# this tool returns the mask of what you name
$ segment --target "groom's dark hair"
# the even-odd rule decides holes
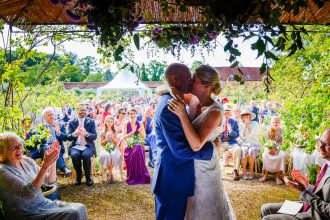
[[[165,78],[167,82],[171,87],[172,85],[172,81],[171,76],[174,75],[179,75],[183,72],[188,70],[189,72],[189,68],[184,64],[180,63],[172,63],[166,68],[165,73]]]

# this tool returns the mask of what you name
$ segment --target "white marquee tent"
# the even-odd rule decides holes
[[[101,95],[103,91],[108,90],[117,90],[136,91],[138,92],[140,96],[144,96],[146,92],[149,96],[151,93],[151,89],[144,85],[137,77],[137,76],[127,69],[123,69],[113,80],[106,85],[97,89],[97,96]]]

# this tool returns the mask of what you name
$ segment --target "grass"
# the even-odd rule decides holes
[[[86,205],[90,219],[105,220],[105,219],[144,220],[155,219],[154,199],[151,193],[151,185],[127,185],[120,181],[119,173],[114,171],[115,184],[110,185],[102,181],[100,176],[94,178],[95,183],[92,187],[88,187],[83,184],[80,186],[72,186],[68,184],[65,178],[60,177],[59,181],[62,185],[60,192],[63,200],[69,202],[78,202]],[[274,178],[264,183],[260,183],[257,178],[251,181],[239,180],[241,181],[233,181],[231,175],[226,175],[224,171],[222,177],[224,186],[228,194],[236,214],[238,220],[255,220],[260,219],[260,208],[262,204],[272,202],[282,202],[286,199],[291,200],[299,200],[299,195],[297,192],[290,190],[284,185],[279,186],[275,184]],[[151,175],[153,170],[149,169]]]

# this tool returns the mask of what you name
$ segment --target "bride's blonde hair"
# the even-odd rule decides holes
[[[200,65],[200,66],[196,68],[194,75],[196,74],[200,79],[202,83],[203,84],[210,85],[211,87],[211,93],[213,93],[215,95],[219,95],[222,89],[221,87],[220,80],[220,76],[216,69],[208,65]]]

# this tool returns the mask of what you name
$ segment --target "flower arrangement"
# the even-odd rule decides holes
[[[269,149],[267,150],[278,150],[279,149],[276,142],[277,141],[269,140],[265,143],[264,147],[265,146],[267,148]]]
[[[51,135],[48,128],[41,123],[40,122],[37,126],[37,127],[33,132],[33,133],[28,140],[25,140],[25,147],[36,147],[39,149],[41,146],[43,140],[47,140],[49,139]]]
[[[142,144],[144,143],[144,139],[142,138],[140,134],[136,134],[138,135],[134,135],[126,139],[126,141],[127,147],[132,148],[136,147],[134,146],[138,144]]]
[[[109,142],[105,145],[104,149],[108,152],[110,153],[114,151],[115,151],[116,148],[114,144]]]
[[[295,135],[295,146],[299,148],[306,149],[304,148],[308,147],[309,143],[308,145],[308,140],[306,134],[302,134],[301,132],[297,132]]]

